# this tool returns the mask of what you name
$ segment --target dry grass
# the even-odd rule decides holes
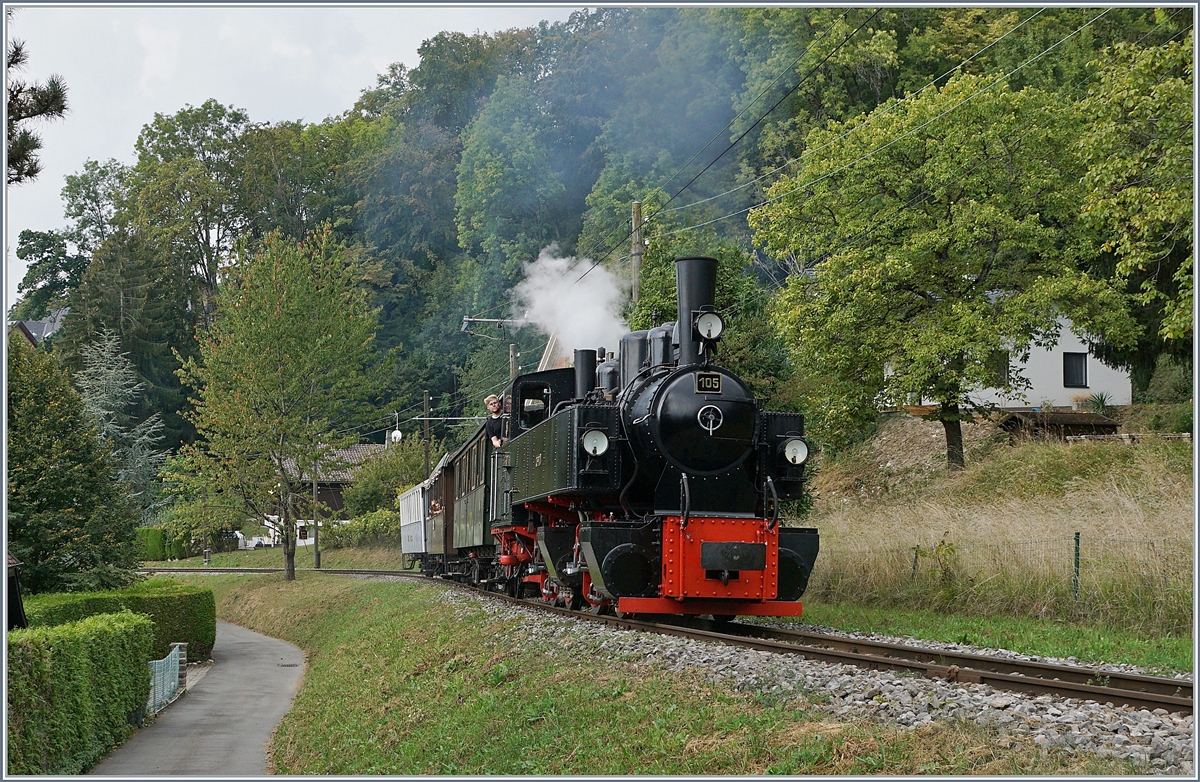
[[[1008,613],[1076,619],[1099,616],[1160,631],[1185,632],[1191,629],[1193,505],[1190,442],[1064,444],[1029,442],[1010,448],[984,424],[972,425],[968,439],[978,456],[960,475],[948,476],[933,454],[941,446],[939,425],[911,418],[883,420],[878,436],[851,455],[824,466],[815,482],[820,497],[806,522],[821,530],[821,552],[810,588],[827,600],[854,599],[876,604],[956,607],[984,613]],[[1076,598],[1074,533],[1080,533],[1078,594]]]

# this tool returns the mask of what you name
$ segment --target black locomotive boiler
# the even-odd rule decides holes
[[[744,381],[712,359],[726,324],[714,307],[717,260],[695,256],[676,260],[679,321],[624,335],[613,358],[601,350],[575,350],[573,369],[556,369],[517,376],[510,388],[509,442],[494,449],[481,430],[446,459],[432,478],[403,496],[404,552],[421,563],[426,572],[460,578],[567,605],[632,614],[796,615],[819,548],[816,529],[782,527],[778,517],[780,502],[800,496],[808,453],[800,414],[762,411]]]

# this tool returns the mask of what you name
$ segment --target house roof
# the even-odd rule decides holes
[[[338,466],[322,468],[317,477],[318,483],[345,483],[352,482],[359,468],[364,461],[384,453],[386,446],[381,444],[358,444],[334,451]],[[288,460],[284,463],[290,470],[294,465],[293,460]]]
[[[68,308],[60,308],[51,311],[48,317],[40,320],[27,320],[14,322],[13,326],[21,329],[27,337],[32,340],[35,345],[40,343],[61,328],[64,319],[69,310]]]
[[[12,553],[6,551],[7,559],[7,567],[11,569],[12,568],[21,566],[23,563],[16,559]]]

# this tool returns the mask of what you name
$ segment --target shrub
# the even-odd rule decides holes
[[[72,622],[90,616],[128,610],[149,616],[154,622],[154,646],[151,653],[160,659],[170,652],[170,643],[187,642],[189,659],[203,659],[209,656],[215,642],[216,626],[215,600],[211,589],[182,584],[168,579],[156,579],[125,589],[107,592],[45,594],[29,597],[24,604],[30,627],[50,627]]]
[[[425,479],[424,464],[425,444],[417,438],[411,438],[390,446],[383,453],[365,461],[357,469],[353,483],[346,487],[343,494],[346,512],[353,518],[378,510],[393,508],[398,495],[403,490]],[[443,446],[436,441],[430,442],[430,452],[437,453]]]
[[[377,510],[361,516],[345,524],[330,528],[329,532],[323,537],[329,548],[372,545],[392,545],[397,546],[401,545],[400,516],[398,512],[387,510]]]
[[[196,555],[198,552],[189,536],[182,535],[170,541],[167,545],[167,559],[179,560],[186,559]]]
[[[125,740],[132,716],[146,705],[150,689],[150,672],[146,662],[150,659],[154,628],[150,618],[127,612],[94,616],[61,625],[11,631],[8,636],[7,698],[8,734],[8,774],[77,774],[89,768],[109,748]]]
[[[163,561],[167,559],[163,530],[159,528],[149,527],[145,527],[137,529],[137,536],[142,552],[142,556],[145,561]]]

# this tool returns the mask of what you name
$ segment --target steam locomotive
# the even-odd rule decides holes
[[[800,616],[804,592],[820,546],[816,529],[780,526],[780,502],[800,497],[808,453],[801,414],[761,411],[744,381],[712,361],[726,324],[714,307],[717,261],[703,256],[676,260],[678,321],[623,335],[616,356],[600,350],[574,350],[574,367],[518,375],[507,390],[509,441],[495,449],[482,426],[462,446],[442,458],[428,480],[401,495],[402,551],[407,561],[429,575],[456,579],[566,606],[631,615],[710,615],[721,621],[737,615]]]

